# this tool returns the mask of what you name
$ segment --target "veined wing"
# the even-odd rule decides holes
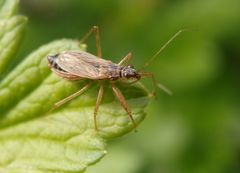
[[[108,78],[102,72],[107,70],[108,66],[111,65],[115,64],[110,61],[97,57],[89,53],[81,51],[68,51],[63,53],[59,54],[58,59],[57,57],[56,63],[65,71],[75,75],[83,78],[94,79],[101,79]]]

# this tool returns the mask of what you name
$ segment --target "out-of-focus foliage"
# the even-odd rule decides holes
[[[199,1],[184,0],[180,1],[176,0],[134,0],[130,1],[122,0],[101,0],[80,1],[68,0],[45,0],[37,1],[21,0],[21,11],[29,17],[28,31],[19,58],[40,45],[56,38],[80,38],[94,25],[99,25],[101,29],[101,39],[103,56],[116,62],[131,50],[134,55],[133,64],[140,68],[178,29],[187,28],[192,30],[181,35],[169,46],[160,55],[146,70],[154,73],[157,79],[173,90],[174,94],[171,98],[158,91],[158,97],[149,106],[147,119],[139,128],[139,132],[127,136],[120,141],[112,141],[109,153],[96,167],[90,168],[88,172],[106,172],[167,173],[217,173],[240,172],[239,160],[240,156],[240,67],[240,19],[240,0],[205,0]],[[93,37],[88,40],[89,52],[95,53]],[[145,80],[147,87],[150,82]]]

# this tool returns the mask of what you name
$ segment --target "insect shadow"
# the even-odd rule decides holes
[[[97,56],[91,54],[83,51],[67,51],[52,55],[47,55],[48,64],[52,71],[56,73],[59,76],[68,80],[77,80],[90,79],[91,81],[78,91],[54,104],[53,108],[49,111],[51,111],[55,109],[70,101],[83,93],[91,87],[94,81],[99,81],[99,89],[93,114],[94,116],[94,126],[96,130],[98,130],[97,123],[97,114],[101,103],[103,99],[104,92],[103,81],[109,81],[111,87],[114,94],[128,115],[135,129],[136,129],[137,125],[134,120],[132,113],[127,101],[122,93],[116,85],[116,82],[126,80],[131,80],[130,84],[139,81],[143,77],[150,77],[152,81],[153,88],[151,94],[154,97],[156,92],[156,87],[159,87],[170,95],[171,93],[167,88],[162,85],[157,83],[152,73],[142,71],[145,67],[149,65],[163,50],[168,44],[172,41],[181,33],[186,30],[180,30],[171,37],[150,59],[147,63],[144,64],[140,70],[136,70],[133,65],[127,63],[132,59],[132,53],[129,53],[117,64],[110,61],[102,58],[102,52],[100,42],[100,35],[98,26],[93,26],[89,31],[80,41],[80,43],[84,43],[89,36],[93,33],[95,34],[97,52]]]

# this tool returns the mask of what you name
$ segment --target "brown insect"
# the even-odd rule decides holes
[[[133,124],[134,128],[136,128],[136,124],[133,118],[131,110],[125,98],[121,92],[116,85],[116,82],[122,80],[127,80],[131,79],[131,83],[137,82],[142,77],[150,77],[152,80],[153,88],[152,95],[155,95],[156,87],[157,85],[153,74],[136,70],[132,65],[126,65],[132,58],[132,54],[128,53],[118,64],[114,63],[108,60],[102,59],[102,53],[100,45],[100,39],[99,28],[95,25],[83,38],[79,43],[83,43],[90,35],[93,31],[95,33],[96,41],[97,52],[97,56],[91,54],[83,51],[66,51],[55,55],[51,55],[47,56],[48,63],[51,70],[61,77],[70,80],[78,80],[89,79],[93,81],[91,81],[78,91],[75,93],[54,104],[53,110],[57,108],[80,95],[88,89],[90,88],[94,81],[99,81],[100,85],[94,111],[94,126],[97,131],[97,122],[96,118],[98,111],[100,105],[102,101],[104,92],[103,85],[103,81],[109,81],[114,94],[120,103],[127,113]],[[149,64],[169,43],[184,30],[180,30],[163,46],[159,50],[146,64],[144,64],[143,68],[149,65]],[[170,92],[163,86],[158,86],[170,94]]]

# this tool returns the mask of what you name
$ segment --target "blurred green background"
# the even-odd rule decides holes
[[[60,38],[80,38],[94,25],[99,25],[101,32],[101,40],[104,57],[117,62],[130,51],[135,56],[132,62],[136,67],[140,67],[175,33],[180,29],[187,28],[192,30],[181,35],[164,50],[159,56],[146,70],[154,73],[157,80],[170,88],[175,93],[171,97],[160,91],[156,100],[152,100],[146,111],[148,116],[140,126],[137,133],[133,133],[109,142],[109,153],[103,160],[87,170],[88,173],[96,172],[101,173],[111,172],[119,173],[240,173],[240,0],[234,0],[127,0],[89,0],[85,1],[67,0],[20,0],[20,13],[28,16],[29,20],[23,44],[17,57],[22,58],[31,51],[48,42]],[[95,54],[94,37],[90,37],[87,43],[89,47],[88,51]],[[149,86],[150,80],[144,80],[145,84]]]

